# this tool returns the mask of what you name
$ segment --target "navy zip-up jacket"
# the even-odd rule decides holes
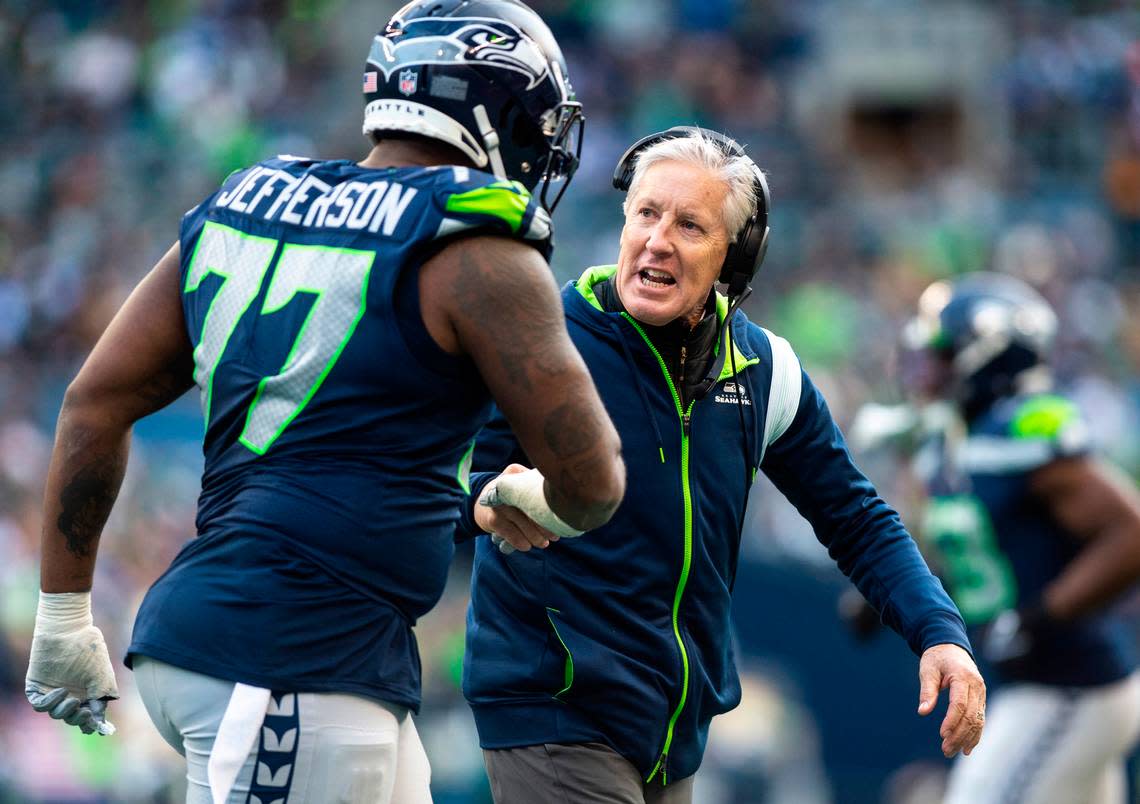
[[[945,642],[971,649],[959,613],[927,566],[897,516],[855,466],[824,401],[786,342],[737,314],[719,347],[735,349],[710,393],[684,408],[658,352],[630,315],[603,311],[592,288],[617,270],[610,266],[590,269],[562,292],[569,332],[589,368],[623,443],[628,488],[623,502],[609,523],[576,539],[563,539],[546,549],[502,555],[487,538],[477,541],[470,602],[463,684],[484,748],[499,749],[546,743],[604,742],[633,763],[647,781],[674,782],[693,774],[699,767],[711,718],[737,706],[741,692],[732,650],[730,612],[746,499],[756,469],[764,472],[810,523],[836,563],[916,653]],[[509,461],[527,462],[500,416],[478,440],[473,467],[501,470]],[[471,495],[458,537],[475,534],[471,505],[495,473],[472,474]],[[728,305],[718,296],[718,315],[723,319]],[[742,435],[739,405],[745,413]]]

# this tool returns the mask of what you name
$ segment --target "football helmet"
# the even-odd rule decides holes
[[[907,348],[931,353],[946,367],[943,394],[956,401],[967,419],[977,415],[1001,397],[1027,390],[1031,378],[1049,379],[1045,362],[1057,332],[1057,319],[1048,302],[1030,286],[1011,276],[987,272],[976,272],[952,281],[937,281],[924,291],[918,302],[918,315],[905,327],[903,341]]]
[[[540,201],[552,212],[578,165],[584,118],[569,81],[564,57],[550,30],[535,12],[518,0],[414,0],[395,13],[384,30],[375,37],[367,59],[364,76],[364,135],[378,138],[386,132],[402,132],[442,141],[466,155],[474,165],[503,179],[518,180],[532,192],[541,183]],[[563,186],[551,202],[547,198],[551,182],[562,179]]]

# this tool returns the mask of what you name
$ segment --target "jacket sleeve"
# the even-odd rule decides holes
[[[806,373],[801,371],[799,405],[788,427],[766,450],[761,469],[810,524],[834,561],[881,616],[883,622],[902,636],[917,655],[935,644],[952,643],[972,652],[960,613],[925,562],[896,512],[885,502],[855,464],[823,398]]]
[[[474,518],[474,507],[487,484],[497,476],[508,464],[515,463],[532,466],[502,413],[496,407],[492,418],[479,432],[473,454],[468,494],[462,506],[460,521],[457,525],[454,540],[458,543],[482,534]]]

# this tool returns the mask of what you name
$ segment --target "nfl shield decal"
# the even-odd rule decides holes
[[[398,91],[406,96],[410,96],[416,92],[418,75],[416,71],[412,69],[400,71],[398,78]]]

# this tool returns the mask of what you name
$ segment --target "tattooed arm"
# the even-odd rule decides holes
[[[192,348],[185,331],[180,300],[179,246],[175,244],[136,288],[104,332],[64,397],[45,491],[42,539],[41,590],[48,593],[90,591],[99,539],[116,497],[126,468],[130,429],[135,421],[169,404],[192,386]]]
[[[618,436],[607,415],[583,361],[570,341],[558,292],[546,263],[533,249],[517,241],[485,236],[461,239],[443,249],[420,270],[421,311],[428,331],[445,352],[470,354],[532,463],[545,476],[545,501],[563,521],[581,530],[593,529],[607,521],[622,499],[625,479]]]
[[[180,297],[179,247],[176,243],[141,282],[111,322],[66,393],[57,426],[56,438],[45,491],[42,537],[41,589],[24,690],[32,708],[89,733],[112,734],[115,728],[106,718],[107,701],[119,697],[113,669],[102,633],[93,623],[90,594],[99,538],[118,493],[127,461],[130,428],[136,420],[172,402],[192,385],[192,350],[184,329]]]

